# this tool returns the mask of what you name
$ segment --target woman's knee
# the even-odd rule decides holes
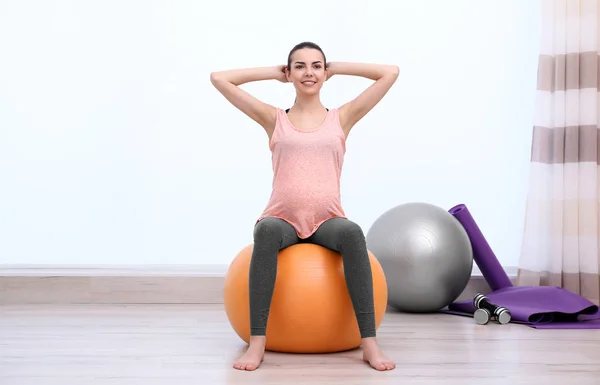
[[[281,220],[277,218],[267,217],[261,220],[255,225],[254,232],[254,241],[259,242],[267,240],[281,241],[283,234],[282,224],[280,222]]]
[[[362,228],[356,223],[349,220],[345,220],[340,230],[340,239],[341,243],[345,244],[349,243],[356,244],[366,244],[366,240],[364,232]]]

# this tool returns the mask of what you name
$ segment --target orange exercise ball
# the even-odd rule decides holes
[[[291,353],[329,353],[349,350],[360,346],[361,339],[352,303],[346,285],[341,254],[315,244],[301,243],[283,249],[279,254],[276,280],[267,327],[267,350]],[[253,247],[252,243],[240,251],[231,264],[225,277],[224,294],[225,311],[232,327],[241,339],[248,343],[250,335],[249,290],[249,270]],[[373,281],[376,328],[380,326],[386,311],[388,291],[384,272],[374,255],[369,251]]]

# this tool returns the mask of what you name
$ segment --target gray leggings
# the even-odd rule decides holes
[[[299,238],[294,228],[286,221],[272,217],[267,217],[257,223],[254,230],[254,247],[250,266],[249,287],[250,313],[250,330],[252,336],[265,336],[267,323],[276,277],[278,252],[285,248],[298,243],[312,243],[320,245],[340,253],[343,261],[345,278],[347,286],[359,327],[361,338],[373,337],[376,335],[372,275],[365,237],[362,230],[356,223],[344,218],[333,218],[323,223],[313,235],[306,239]]]

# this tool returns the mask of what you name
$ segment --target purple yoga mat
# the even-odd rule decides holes
[[[511,322],[525,324],[531,327],[542,329],[600,329],[600,317],[598,306],[585,298],[559,287],[551,286],[514,286],[505,272],[465,205],[461,204],[452,207],[449,211],[464,227],[470,239],[473,250],[474,261],[478,266],[491,289],[492,293],[485,295],[492,304],[507,308],[511,313],[512,317]],[[475,309],[472,300],[451,303],[446,310],[441,311],[445,313],[468,316],[473,316]]]
[[[461,224],[466,231],[470,239],[473,251],[473,259],[482,273],[488,284],[493,291],[507,287],[513,286],[512,282],[501,266],[499,262],[469,211],[464,204],[460,204],[451,208],[449,211]]]
[[[507,308],[511,313],[513,323],[518,323],[541,329],[600,329],[600,317],[598,306],[585,298],[559,287],[551,286],[514,286],[501,289],[485,295],[491,303]],[[441,311],[450,314],[472,316],[475,310],[472,300],[451,303],[446,310]]]

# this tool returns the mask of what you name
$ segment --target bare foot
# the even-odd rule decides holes
[[[265,347],[266,343],[266,337],[262,336],[250,336],[249,346],[245,354],[236,361],[234,362],[233,367],[239,370],[244,370],[251,371],[255,370],[259,367],[262,362],[264,358]]]
[[[378,345],[375,337],[370,338],[366,338],[362,340],[363,360],[368,363],[373,368],[380,371],[391,370],[395,369],[396,363],[386,357]]]

